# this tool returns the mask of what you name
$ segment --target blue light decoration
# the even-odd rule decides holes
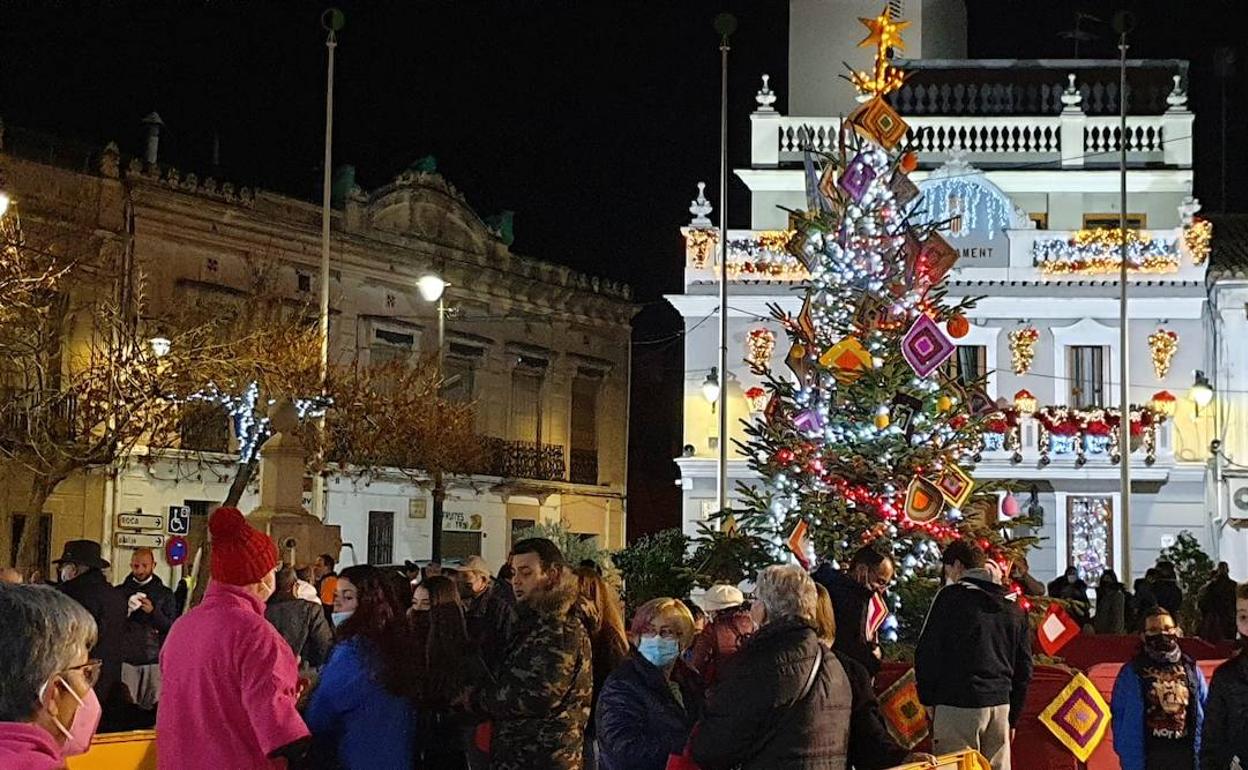
[[[929,177],[918,185],[922,195],[913,206],[917,222],[926,223],[948,222],[948,228],[941,234],[950,239],[961,239],[973,233],[992,241],[996,233],[1007,229],[1029,227],[1030,223],[1022,212],[1016,210],[1008,196],[979,171],[960,158],[955,158],[932,172]]]

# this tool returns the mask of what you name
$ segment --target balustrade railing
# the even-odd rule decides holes
[[[567,479],[563,446],[524,441],[516,441],[489,437],[484,439],[485,451],[480,473],[508,478],[560,481]]]
[[[598,469],[598,449],[584,449],[572,448],[569,453],[570,466],[569,471],[569,480],[573,483],[595,485],[599,484]]]

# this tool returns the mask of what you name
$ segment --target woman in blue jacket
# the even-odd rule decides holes
[[[637,610],[630,633],[636,644],[630,655],[605,681],[597,702],[596,724],[600,770],[664,770],[669,756],[683,752],[693,726],[701,712],[703,693],[698,677],[681,659],[681,654],[692,645],[694,634],[693,619],[688,609],[677,599],[661,598],[649,601]]]
[[[410,770],[414,762],[414,711],[411,698],[414,693],[414,678],[408,654],[412,638],[403,602],[394,585],[379,568],[364,565],[347,568],[338,576],[333,615],[338,638],[303,716],[317,743],[332,751],[341,769]]]

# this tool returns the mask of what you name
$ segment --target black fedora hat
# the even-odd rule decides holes
[[[93,568],[104,569],[109,567],[110,563],[102,558],[100,543],[90,540],[72,540],[66,542],[61,557],[55,560],[54,564],[66,562],[85,565]]]

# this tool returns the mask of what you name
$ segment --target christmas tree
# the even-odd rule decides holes
[[[803,307],[796,316],[776,306],[771,310],[792,341],[785,361],[792,377],[761,368],[771,394],[761,420],[747,426],[748,441],[741,448],[764,484],[742,488],[746,510],[733,512],[737,527],[767,543],[773,558],[785,558],[789,549],[808,564],[816,553],[843,560],[866,543],[891,552],[903,575],[936,561],[941,545],[957,538],[973,538],[994,560],[1007,563],[1035,542],[1033,537],[1010,537],[1009,530],[1026,523],[1011,499],[998,497],[999,487],[973,479],[984,426],[999,410],[984,390],[985,381],[959,382],[944,367],[969,327],[966,315],[974,300],[947,301],[944,279],[959,255],[938,232],[944,223],[929,221],[918,188],[907,176],[917,167],[917,156],[900,145],[908,127],[882,97],[905,79],[889,62],[890,49],[901,48],[900,30],[906,25],[885,13],[863,21],[871,32],[863,44],[877,46],[874,70],[852,73],[850,80],[868,98],[842,124],[833,152],[806,155],[808,210],[790,213],[793,233],[787,248],[808,270]]]

